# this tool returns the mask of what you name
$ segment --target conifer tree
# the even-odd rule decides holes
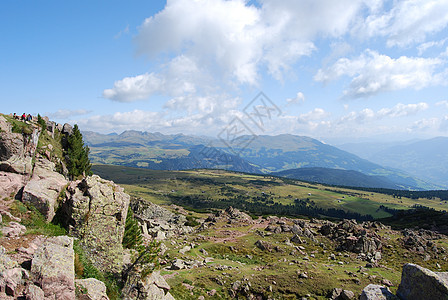
[[[73,129],[73,133],[68,137],[67,158],[67,165],[69,174],[73,179],[81,175],[91,175],[91,164],[88,156],[90,151],[89,147],[84,145],[82,135],[77,125],[75,124]]]

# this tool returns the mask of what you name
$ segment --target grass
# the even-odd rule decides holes
[[[171,196],[178,196],[207,197],[214,201],[219,201],[224,197],[247,196],[251,198],[261,196],[263,192],[271,197],[274,202],[284,205],[294,204],[294,198],[303,199],[308,199],[314,202],[318,207],[326,209],[342,209],[348,212],[353,212],[371,215],[375,218],[381,218],[390,217],[389,213],[379,209],[381,205],[396,209],[410,209],[414,204],[419,204],[439,210],[448,210],[448,203],[441,203],[436,199],[415,199],[403,198],[399,199],[389,195],[344,188],[330,187],[317,184],[304,183],[299,181],[260,175],[245,174],[221,170],[164,171],[114,166],[94,165],[93,170],[99,175],[124,186],[127,192],[134,196],[143,198],[157,204],[172,204]]]

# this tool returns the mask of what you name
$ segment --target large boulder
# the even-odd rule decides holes
[[[92,260],[96,267],[103,271],[113,272],[117,272],[121,271],[123,260],[123,252],[122,241],[124,233],[126,217],[130,199],[129,195],[124,193],[124,189],[110,181],[105,180],[96,175],[92,175],[81,180],[71,182],[68,187],[66,193],[66,199],[61,210],[61,212],[71,235],[79,238],[80,242],[87,254]]]
[[[5,199],[8,198],[13,198],[24,185],[24,176],[19,174],[0,171],[0,201]]]
[[[397,291],[397,295],[403,300],[420,299],[448,299],[448,272],[433,272],[418,265],[409,263],[403,267],[401,283],[400,284]]]
[[[26,185],[23,191],[22,198],[22,202],[33,204],[45,217],[48,222],[52,220],[59,205],[58,202],[59,195],[68,182],[62,174],[55,172],[55,164],[45,159],[40,159],[36,164],[31,180]]]
[[[46,297],[50,299],[59,299],[63,300],[75,299],[75,284],[73,238],[65,236],[61,236],[57,237],[51,237],[44,241],[34,254],[34,257],[32,261],[31,274],[33,282],[39,286],[43,291]]]

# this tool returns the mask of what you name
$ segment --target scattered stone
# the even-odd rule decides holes
[[[184,254],[192,249],[191,248],[190,246],[184,246],[180,251],[179,249],[179,253]]]

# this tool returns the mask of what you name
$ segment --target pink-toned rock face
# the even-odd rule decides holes
[[[19,174],[13,173],[4,172],[0,171],[0,201],[5,199],[8,198],[13,198],[17,193],[24,185],[24,176]]]
[[[22,199],[23,202],[27,202],[32,204],[45,216],[47,221],[51,221],[53,218],[57,209],[58,199],[59,195],[63,188],[67,185],[67,181],[63,175],[53,171],[54,167],[54,164],[47,160],[43,159],[37,163],[34,169],[33,175],[31,179],[24,188]]]

